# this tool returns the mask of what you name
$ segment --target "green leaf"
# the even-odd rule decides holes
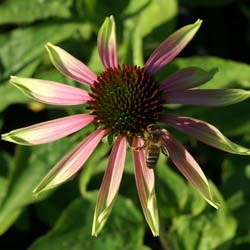
[[[250,193],[249,187],[250,177],[250,161],[249,157],[240,157],[232,156],[225,159],[222,166],[223,168],[223,183],[222,190],[225,196],[228,206],[231,210],[238,221],[239,225],[239,229],[242,233],[242,235],[244,231],[246,235],[250,228],[250,211],[249,207]]]
[[[124,9],[127,5],[127,1],[121,1],[105,0],[107,1],[99,0],[76,0],[76,8],[80,16],[90,19],[91,21],[95,23],[97,31],[99,29],[104,20],[107,16],[114,15],[116,19],[120,16]]]
[[[16,24],[17,23],[29,23],[41,19],[45,19],[51,17],[61,17],[66,18],[70,16],[70,7],[72,3],[72,0],[42,0],[44,1],[36,0],[28,0],[22,1],[10,0],[6,0],[1,4],[0,9],[0,14],[1,18],[0,20],[0,24],[12,23]]]
[[[0,38],[0,52],[1,62],[4,69],[4,72],[0,81],[3,81],[8,79],[10,75],[14,75],[19,74],[25,68],[34,62],[38,58],[42,59],[45,54],[45,50],[44,46],[48,41],[55,44],[64,40],[75,32],[79,26],[79,23],[63,22],[58,23],[47,23],[36,25],[30,27],[17,29],[8,33],[4,36]]]
[[[188,186],[188,193],[189,193],[187,201],[185,208],[185,211],[190,212],[191,212],[192,215],[197,215],[201,213],[207,206],[207,204],[206,202],[194,188],[193,188],[190,183]]]
[[[79,24],[78,23],[62,22],[53,24],[49,23],[41,25],[35,25],[31,27],[17,29],[9,33],[4,36],[0,37],[0,53],[1,63],[3,67],[3,72],[0,76],[0,95],[2,96],[2,100],[0,104],[0,111],[2,110],[12,103],[27,103],[33,101],[14,88],[8,82],[10,75],[16,75],[26,77],[30,77],[35,71],[35,70],[44,57],[48,58],[44,48],[44,44],[49,41],[54,43],[58,43],[67,38],[79,28]],[[89,24],[82,24],[80,27],[86,27],[86,33],[91,31],[87,28]]]
[[[141,1],[131,1],[127,8],[124,11],[122,15],[130,17],[126,20],[129,22],[133,22],[135,27],[137,31],[137,35],[138,35],[142,38],[148,35],[156,28],[164,24],[165,30],[165,34],[172,31],[175,25],[167,23],[174,19],[177,13],[177,1],[173,0],[167,1],[156,0],[154,1],[144,1],[143,6]],[[139,4],[141,5],[141,11],[137,12],[137,15],[134,14],[135,10],[135,5]],[[161,14],[164,13],[164,15]]]
[[[101,249],[105,250],[120,249],[133,250],[142,248],[143,240],[143,221],[142,216],[134,207],[131,201],[119,196],[115,203],[112,213],[106,225],[99,236],[96,238],[91,237],[91,230],[93,215],[96,199],[96,194],[91,193],[83,199],[77,199],[73,202],[70,205],[63,213],[51,231],[46,235],[40,238],[30,246],[29,250],[65,250],[71,249],[74,250],[97,250]]]
[[[7,191],[8,183],[7,178],[1,177],[0,178],[0,204],[1,204],[3,199],[5,196]]]
[[[55,142],[43,145],[30,148],[26,147],[19,147],[15,158],[14,164],[14,168],[9,178],[8,188],[5,196],[0,207],[0,234],[4,233],[15,221],[21,212],[23,207],[33,202],[39,201],[33,196],[32,192],[35,187],[53,165],[66,153],[74,142],[72,137],[68,138],[65,138]]]
[[[132,62],[134,64],[142,66],[143,64],[143,58],[149,54],[143,55],[143,46],[151,49],[152,51],[156,47],[172,32],[175,27],[175,17],[177,13],[177,1],[173,0],[167,1],[156,0],[154,1],[131,1],[127,8],[124,10],[123,14],[126,18],[124,24],[123,44],[121,48],[122,60],[123,63],[131,61],[128,54],[132,51],[133,55]],[[143,38],[145,38],[148,34],[149,40],[144,44]]]
[[[166,164],[166,156],[162,154],[156,167],[156,175],[155,179],[156,185],[156,194],[159,208],[160,212],[160,216],[167,218],[174,216],[184,209],[185,206],[188,199],[188,187],[185,182],[181,175],[176,173],[172,170],[171,170],[170,166]]]
[[[12,160],[10,156],[6,153],[4,151],[0,151],[0,207],[2,202],[2,201],[6,195],[8,186],[8,178],[7,178],[10,174],[12,170],[11,166],[12,164],[11,160]]]
[[[231,242],[235,235],[236,231],[236,222],[234,218],[227,212],[226,208],[220,208],[217,213],[216,211],[203,213],[197,216],[187,215],[183,215],[176,218],[169,232],[168,237],[175,249],[192,250],[194,249],[199,250],[203,250],[218,249],[222,250],[230,249]]]
[[[33,205],[34,208],[35,206],[37,216],[38,216],[40,221],[49,226],[52,227],[60,216],[63,211],[67,206],[68,208],[68,204],[74,200],[79,197],[79,191],[78,187],[79,177],[78,179],[76,175],[76,178],[75,178],[66,184],[58,188],[48,197],[41,202],[39,202]]]
[[[13,87],[10,83],[7,83],[0,86],[0,96],[1,96],[3,101],[0,102],[0,111],[4,110],[8,105],[15,103],[27,103],[31,101],[31,99],[26,96],[17,89]]]
[[[180,0],[180,4],[186,5],[187,3],[190,6],[202,6],[206,7],[221,6],[227,5],[232,3],[236,1],[234,0],[201,0],[203,1],[199,0]]]

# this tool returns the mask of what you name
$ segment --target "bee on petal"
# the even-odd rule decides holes
[[[145,144],[141,147],[134,147],[133,149],[137,151],[142,150],[140,149],[146,148],[146,164],[148,168],[153,169],[156,165],[158,161],[161,149],[164,154],[168,156],[169,155],[167,151],[166,150],[162,148],[162,133],[161,128],[159,125],[155,124],[149,124],[145,130],[143,136]]]

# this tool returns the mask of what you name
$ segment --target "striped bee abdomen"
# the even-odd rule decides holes
[[[160,147],[152,145],[150,145],[152,146],[147,148],[146,159],[146,163],[148,168],[154,168],[159,158],[160,152]]]

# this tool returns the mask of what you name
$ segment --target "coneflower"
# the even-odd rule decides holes
[[[100,189],[95,211],[92,231],[92,235],[97,235],[104,225],[111,211],[117,195],[123,173],[127,148],[131,149],[133,153],[136,184],[144,215],[154,236],[159,235],[159,223],[155,189],[154,169],[148,168],[146,162],[146,152],[143,134],[149,124],[166,124],[203,142],[212,146],[231,153],[250,155],[249,149],[240,146],[232,142],[224,136],[213,126],[200,120],[178,115],[169,114],[165,104],[173,103],[194,105],[213,106],[229,105],[244,100],[250,96],[249,91],[237,89],[219,90],[199,90],[194,88],[212,79],[212,74],[197,67],[186,68],[170,75],[163,81],[157,82],[154,77],[157,72],[175,58],[180,51],[188,44],[198,30],[203,21],[199,20],[178,30],[165,40],[149,57],[143,68],[133,65],[120,65],[118,61],[114,18],[112,16],[106,18],[98,34],[98,48],[100,57],[105,70],[98,76],[94,73],[84,64],[62,49],[49,43],[46,45],[51,61],[60,72],[76,81],[89,86],[89,91],[51,81],[11,76],[11,83],[29,96],[44,103],[58,105],[86,105],[89,112],[88,114],[79,114],[41,123],[12,131],[2,135],[2,139],[22,145],[33,145],[47,143],[61,138],[77,131],[91,123],[95,124],[96,129],[51,169],[34,191],[37,194],[53,188],[66,181],[82,168],[103,137],[107,136],[113,139],[113,146]],[[213,200],[207,179],[196,161],[180,143],[168,132],[164,126],[161,130],[161,147],[180,171],[208,203],[217,208],[218,204]]]

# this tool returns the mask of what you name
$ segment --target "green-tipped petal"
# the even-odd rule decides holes
[[[73,115],[44,122],[22,128],[11,131],[8,133],[0,135],[2,139],[11,142],[22,145],[30,146],[33,145],[42,144],[54,141],[64,137],[73,133],[79,130],[87,125],[94,120],[94,116],[87,114],[76,114],[78,115]]]
[[[217,71],[215,68],[209,71],[206,71],[198,67],[189,67],[180,70],[170,75],[164,80],[160,83],[160,89],[165,92],[174,91],[184,90],[196,87],[201,85],[211,80]]]
[[[33,193],[36,195],[39,195],[44,192],[54,188],[68,180],[81,169],[83,165],[95,149],[102,138],[106,135],[106,131],[102,129],[98,129],[91,134],[87,137],[79,144],[51,169],[47,175],[43,179],[38,186],[34,189]]]
[[[219,204],[216,203],[213,198],[210,189],[209,184],[203,172],[198,164],[195,160],[183,146],[172,136],[165,130],[162,130],[163,148],[169,153],[169,157],[175,165],[179,170],[201,195],[209,204],[217,209],[219,208]]]
[[[245,155],[250,155],[250,149],[241,146],[232,142],[220,132],[217,128],[210,124],[200,120],[188,117],[169,114],[161,116],[161,121],[162,121],[180,131],[195,138],[200,141],[214,147],[224,151],[236,154]]]
[[[11,76],[10,82],[28,96],[38,101],[49,104],[58,105],[77,105],[86,103],[87,101],[91,99],[87,91],[85,91],[79,88],[59,83],[51,81],[45,80],[36,79]]]
[[[97,39],[98,45],[98,49],[100,57],[105,68],[105,69],[110,68],[116,68],[118,65],[117,51],[116,38],[115,21],[113,16],[109,16],[111,17],[106,17],[106,18],[103,24],[100,29],[100,30],[98,34],[98,41]]]
[[[110,214],[114,204],[115,199],[117,196],[124,168],[126,153],[126,137],[122,136],[119,136],[113,148],[111,153],[110,158],[107,169],[106,169],[100,189],[95,210],[93,223],[92,230],[92,235],[97,236],[103,227],[107,220]]]
[[[159,219],[157,205],[155,190],[155,186],[154,175],[153,169],[149,169],[146,165],[145,158],[146,160],[146,153],[144,149],[138,151],[133,151],[134,162],[135,172],[136,183],[139,197],[146,220],[154,236],[159,236]],[[133,147],[140,147],[143,145],[143,141],[138,138],[134,138]]]
[[[60,72],[76,81],[92,86],[93,84],[97,79],[96,75],[83,63],[77,59],[61,48],[50,43],[47,43],[46,46],[45,46],[49,54],[51,60],[54,65]]]
[[[175,32],[171,35],[164,41],[161,44],[151,55],[147,61],[145,65],[145,70],[149,72],[150,74],[154,74],[171,61],[179,54],[194,36],[200,27],[202,22],[202,20],[198,19],[195,23],[188,25],[185,26]]]
[[[236,89],[208,89],[200,90],[197,89],[193,90],[170,91],[166,91],[162,98],[163,102],[167,104],[183,104],[203,106],[222,106],[231,105],[245,100],[249,98],[250,96],[250,90]]]

